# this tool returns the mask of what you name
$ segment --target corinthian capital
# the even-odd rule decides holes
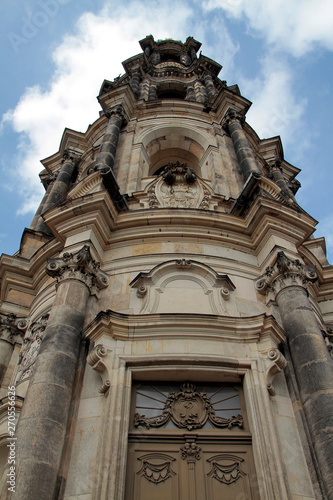
[[[105,116],[109,119],[113,116],[115,115],[120,117],[122,121],[122,125],[124,125],[127,123],[128,119],[123,106],[122,104],[118,104],[101,112],[99,116]]]
[[[61,163],[66,163],[70,162],[76,164],[78,164],[80,160],[81,156],[76,152],[69,149],[65,149],[63,154],[63,158]]]
[[[64,253],[62,257],[49,259],[46,268],[46,273],[55,278],[56,278],[58,284],[63,281],[72,279],[80,281],[86,284],[92,295],[96,295],[98,290],[108,286],[108,278],[107,274],[100,270],[100,264],[94,261],[91,256],[89,246],[85,245],[80,251],[74,254],[70,253]]]
[[[238,112],[232,108],[229,108],[224,116],[224,117],[221,124],[224,129],[228,129],[229,124],[232,122],[237,121],[243,125],[245,121],[245,117],[242,113]]]
[[[15,314],[8,314],[8,315],[0,313],[0,339],[8,342],[12,344],[18,343],[22,344],[22,337],[24,336],[28,323],[28,321],[24,318],[17,318]]]
[[[287,257],[283,251],[280,251],[277,255],[277,257],[273,265],[266,268],[264,275],[259,278],[256,283],[256,290],[260,293],[265,294],[272,291],[276,296],[278,292],[287,287],[295,286],[299,286],[305,289],[308,282],[313,282],[317,280],[318,276],[315,266],[308,266],[303,264],[298,260],[292,260]]]

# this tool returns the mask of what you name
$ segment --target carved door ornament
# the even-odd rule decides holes
[[[170,420],[179,428],[185,428],[190,431],[202,428],[208,420],[214,427],[231,429],[234,426],[243,427],[243,418],[240,414],[228,418],[217,416],[210,397],[204,392],[196,392],[196,386],[190,383],[185,383],[181,385],[179,392],[170,392],[166,400],[161,414],[157,416],[147,417],[138,413],[134,414],[134,427],[142,426],[148,429],[151,427],[161,427],[166,425]]]
[[[172,470],[172,463],[175,459],[167,455],[158,453],[150,453],[138,458],[141,462],[141,469],[137,474],[142,476],[150,482],[157,484],[163,482],[177,474]]]
[[[225,454],[221,454],[213,457],[207,460],[211,465],[211,469],[207,476],[214,478],[218,481],[225,484],[231,484],[235,482],[240,478],[246,475],[241,469],[240,465],[244,460],[241,458],[233,455]]]

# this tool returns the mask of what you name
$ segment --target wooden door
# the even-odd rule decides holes
[[[240,413],[232,415],[236,410],[241,411],[240,397],[238,388],[227,386],[196,387],[192,384],[184,384],[180,387],[154,384],[144,384],[135,388],[135,410],[133,418],[133,426],[129,434],[128,464],[125,500],[222,500],[258,500],[258,495],[251,446],[251,437],[244,427],[244,420]]]

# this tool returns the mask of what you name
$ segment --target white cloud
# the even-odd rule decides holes
[[[46,91],[37,85],[26,90],[16,107],[4,114],[3,123],[9,123],[15,131],[21,134],[16,162],[21,166],[16,174],[23,177],[23,196],[25,200],[20,210],[21,215],[34,210],[41,198],[41,187],[37,173],[41,170],[39,160],[54,153],[58,150],[62,133],[65,127],[85,131],[88,125],[98,118],[99,107],[96,97],[103,79],[113,79],[124,71],[120,62],[141,51],[138,41],[150,33],[153,25],[155,39],[160,38],[172,37],[185,39],[188,35],[187,22],[192,13],[189,8],[178,4],[177,13],[170,24],[170,7],[160,1],[146,6],[142,3],[134,2],[123,7],[115,7],[114,2],[107,2],[102,12],[98,15],[86,12],[77,20],[74,33],[66,36],[62,42],[54,51],[53,57],[56,67],[53,77]]]
[[[301,56],[319,45],[333,51],[333,5],[331,0],[290,0],[209,0],[203,5],[206,10],[221,9],[229,16],[238,19],[243,18],[247,20],[250,30],[264,37],[268,43],[280,50],[282,49],[296,56]]]
[[[301,100],[296,97],[293,92],[293,73],[291,68],[285,63],[267,55],[262,61],[261,68],[261,72],[256,79],[250,80],[243,78],[238,79],[243,94],[247,96],[253,103],[247,115],[247,120],[256,131],[261,138],[273,137],[280,134],[285,145],[292,141],[295,142],[295,135],[302,129],[302,124],[301,117],[305,110],[307,103],[306,99]]]

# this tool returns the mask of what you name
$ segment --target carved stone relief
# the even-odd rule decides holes
[[[32,377],[33,371],[33,367],[37,358],[46,327],[49,316],[48,312],[30,325],[26,334],[23,340],[23,344],[19,355],[18,368],[15,383],[17,384]]]
[[[195,172],[184,163],[176,162],[167,166],[162,173],[147,189],[148,199],[148,204],[149,208],[194,208],[209,209],[212,193],[204,183],[196,176]]]

